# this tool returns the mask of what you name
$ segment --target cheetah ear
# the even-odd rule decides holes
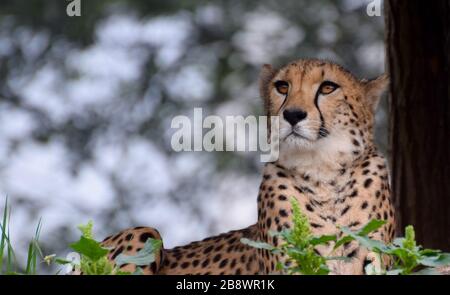
[[[381,97],[386,91],[390,82],[389,80],[389,76],[387,74],[383,74],[376,78],[371,80],[364,80],[362,81],[364,86],[366,103],[371,107],[373,111],[375,111],[377,107]]]
[[[272,66],[268,64],[264,64],[260,72],[259,80],[259,84],[260,96],[265,100],[267,100],[269,96],[269,87],[268,87],[270,82],[274,77],[276,73],[276,69],[275,71]]]

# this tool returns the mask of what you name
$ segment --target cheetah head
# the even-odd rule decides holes
[[[373,134],[372,129],[375,111],[380,97],[386,89],[388,84],[388,77],[384,75],[372,80],[360,80],[338,65],[327,61],[306,59],[293,62],[279,69],[275,69],[268,65],[263,66],[260,77],[260,91],[265,103],[265,109],[268,116],[279,116],[280,120],[279,132],[280,148],[280,161],[285,161],[287,166],[296,165],[295,159],[300,159],[304,162],[306,156],[317,165],[317,157],[334,161],[350,161],[360,156],[367,147],[373,144]]]

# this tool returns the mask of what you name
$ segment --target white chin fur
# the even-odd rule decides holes
[[[314,178],[318,178],[323,179],[328,177],[332,178],[336,172],[342,168],[341,164],[345,163],[353,159],[352,151],[354,148],[350,139],[344,136],[339,137],[335,135],[331,134],[328,136],[315,141],[311,141],[299,137],[291,136],[280,142],[280,154],[279,163],[289,169],[294,169],[300,173],[304,173]]]
[[[301,149],[306,150],[314,149],[314,148],[316,141],[312,141],[302,137],[298,136],[292,134],[283,140],[281,144],[283,150],[283,145],[288,150],[297,150]]]

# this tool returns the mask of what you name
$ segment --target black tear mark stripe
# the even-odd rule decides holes
[[[329,134],[328,130],[325,127],[325,123],[323,115],[318,105],[318,100],[320,92],[319,92],[322,86],[322,84],[321,84],[318,89],[315,96],[314,103],[319,113],[320,117],[321,124],[320,126],[318,135],[318,139],[327,137],[328,133]]]

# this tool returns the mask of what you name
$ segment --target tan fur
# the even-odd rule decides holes
[[[319,60],[299,60],[277,70],[267,65],[263,67],[260,78],[260,92],[268,115],[280,116],[280,160],[265,166],[258,199],[258,222],[248,228],[231,232],[173,249],[163,249],[158,253],[156,262],[143,268],[146,274],[266,274],[275,272],[275,264],[285,258],[243,245],[240,241],[241,237],[268,242],[276,246],[281,242],[267,232],[291,227],[291,210],[289,198],[294,197],[300,202],[302,210],[307,214],[314,234],[339,234],[338,226],[347,226],[356,230],[372,219],[384,219],[388,223],[371,236],[389,243],[394,238],[394,212],[390,195],[388,171],[385,160],[377,151],[373,143],[373,124],[375,107],[388,82],[386,75],[371,81],[359,80],[336,64]],[[365,259],[373,260],[373,255],[353,242],[333,252],[333,243],[325,247],[316,247],[321,255],[348,256],[352,258],[351,262],[330,262],[329,266],[333,274],[362,274]],[[160,238],[156,230],[149,228],[128,229],[105,240],[103,245],[112,247],[111,258],[119,253],[134,253],[146,242],[142,235]],[[307,111],[307,117],[294,127],[306,137],[288,136],[293,127],[283,118],[283,110],[297,108]],[[315,104],[315,98],[319,85],[327,79],[341,86],[337,90],[327,96],[320,96]],[[279,95],[274,86],[274,81],[282,80],[290,83],[287,96]],[[126,270],[134,270],[135,265],[126,265]],[[129,233],[133,234],[130,240],[126,238]]]

